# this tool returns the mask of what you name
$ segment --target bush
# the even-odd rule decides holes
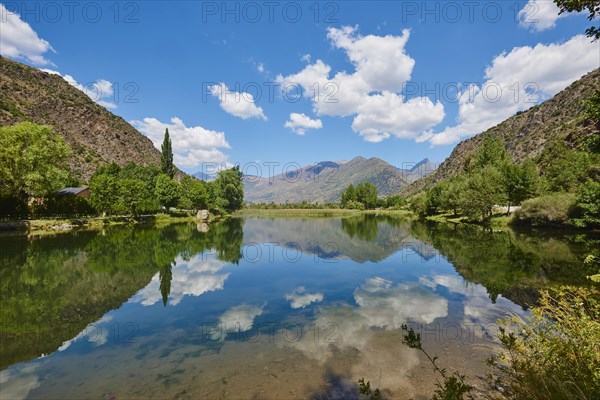
[[[360,202],[356,201],[350,201],[346,203],[346,207],[345,208],[349,209],[364,210],[365,208],[364,204]]]
[[[542,292],[539,306],[533,307],[530,320],[526,321],[516,318],[510,321],[504,321],[500,328],[499,337],[504,351],[497,356],[490,357],[487,362],[499,372],[498,377],[491,376],[493,385],[503,387],[507,398],[540,400],[569,399],[600,399],[600,352],[598,348],[600,341],[600,292],[594,288],[561,287],[554,290]],[[516,327],[516,333],[510,331]]]
[[[520,224],[535,226],[559,226],[569,224],[569,219],[575,204],[576,199],[575,195],[568,193],[556,193],[527,200],[523,203],[520,209],[515,212],[513,223]]]
[[[596,182],[590,179],[579,187],[576,203],[576,212],[578,213],[578,217],[575,221],[577,225],[588,227],[600,227],[600,182]]]

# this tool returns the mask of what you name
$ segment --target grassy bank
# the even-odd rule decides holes
[[[142,224],[152,224],[158,226],[163,226],[174,223],[191,222],[196,222],[195,215],[177,214],[156,214],[154,215],[145,215],[137,217],[129,216],[114,216],[106,217],[51,219],[42,219],[6,222],[1,222],[0,225],[9,226],[14,225],[16,229],[4,229],[0,232],[4,234],[39,236],[53,235],[76,230],[92,230],[105,228],[111,226]],[[211,215],[211,221],[216,219]]]
[[[369,214],[372,215],[389,215],[406,216],[413,215],[413,213],[407,210],[362,210],[340,209],[243,209],[234,213],[234,216],[251,217],[303,218],[334,218],[354,216]]]

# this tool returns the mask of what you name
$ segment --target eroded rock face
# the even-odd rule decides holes
[[[112,162],[122,165],[131,162],[147,166],[160,166],[160,153],[153,145],[151,141],[140,133],[122,118],[115,115],[93,101],[88,96],[65,81],[62,77],[0,57],[0,125],[11,125],[19,122],[28,121],[53,126],[56,132],[62,135],[72,148],[73,153],[70,159],[70,164],[76,174],[85,181],[89,179],[97,167]]]

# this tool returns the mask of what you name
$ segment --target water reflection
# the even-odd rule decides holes
[[[208,227],[186,224],[161,228],[145,227],[109,229],[103,232],[82,232],[31,240],[20,237],[1,238],[0,251],[1,317],[1,398],[47,398],[150,397],[211,398],[221,397],[302,398],[310,397],[347,398],[356,394],[354,382],[362,376],[395,393],[416,397],[429,394],[432,373],[416,352],[402,345],[400,327],[405,322],[421,329],[428,348],[475,376],[483,374],[482,361],[492,344],[494,322],[508,312],[520,314],[536,300],[538,291],[551,283],[585,284],[586,271],[581,260],[599,240],[593,237],[532,235],[515,232],[494,233],[482,229],[422,224],[414,221],[369,215],[342,219],[231,219]]]

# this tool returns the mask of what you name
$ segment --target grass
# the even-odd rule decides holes
[[[49,236],[81,229],[82,230],[90,230],[101,229],[110,226],[151,223],[157,226],[164,226],[175,223],[190,222],[197,221],[194,215],[182,215],[156,214],[154,215],[144,216],[137,219],[131,216],[116,216],[104,217],[82,218],[54,219],[40,219],[27,221],[29,228],[28,232],[21,232],[20,235],[25,233],[35,236]]]
[[[267,217],[290,218],[330,218],[354,216],[369,214],[370,215],[382,215],[403,216],[412,215],[412,212],[405,210],[361,210],[339,209],[244,209],[236,212],[233,216],[254,217]]]

